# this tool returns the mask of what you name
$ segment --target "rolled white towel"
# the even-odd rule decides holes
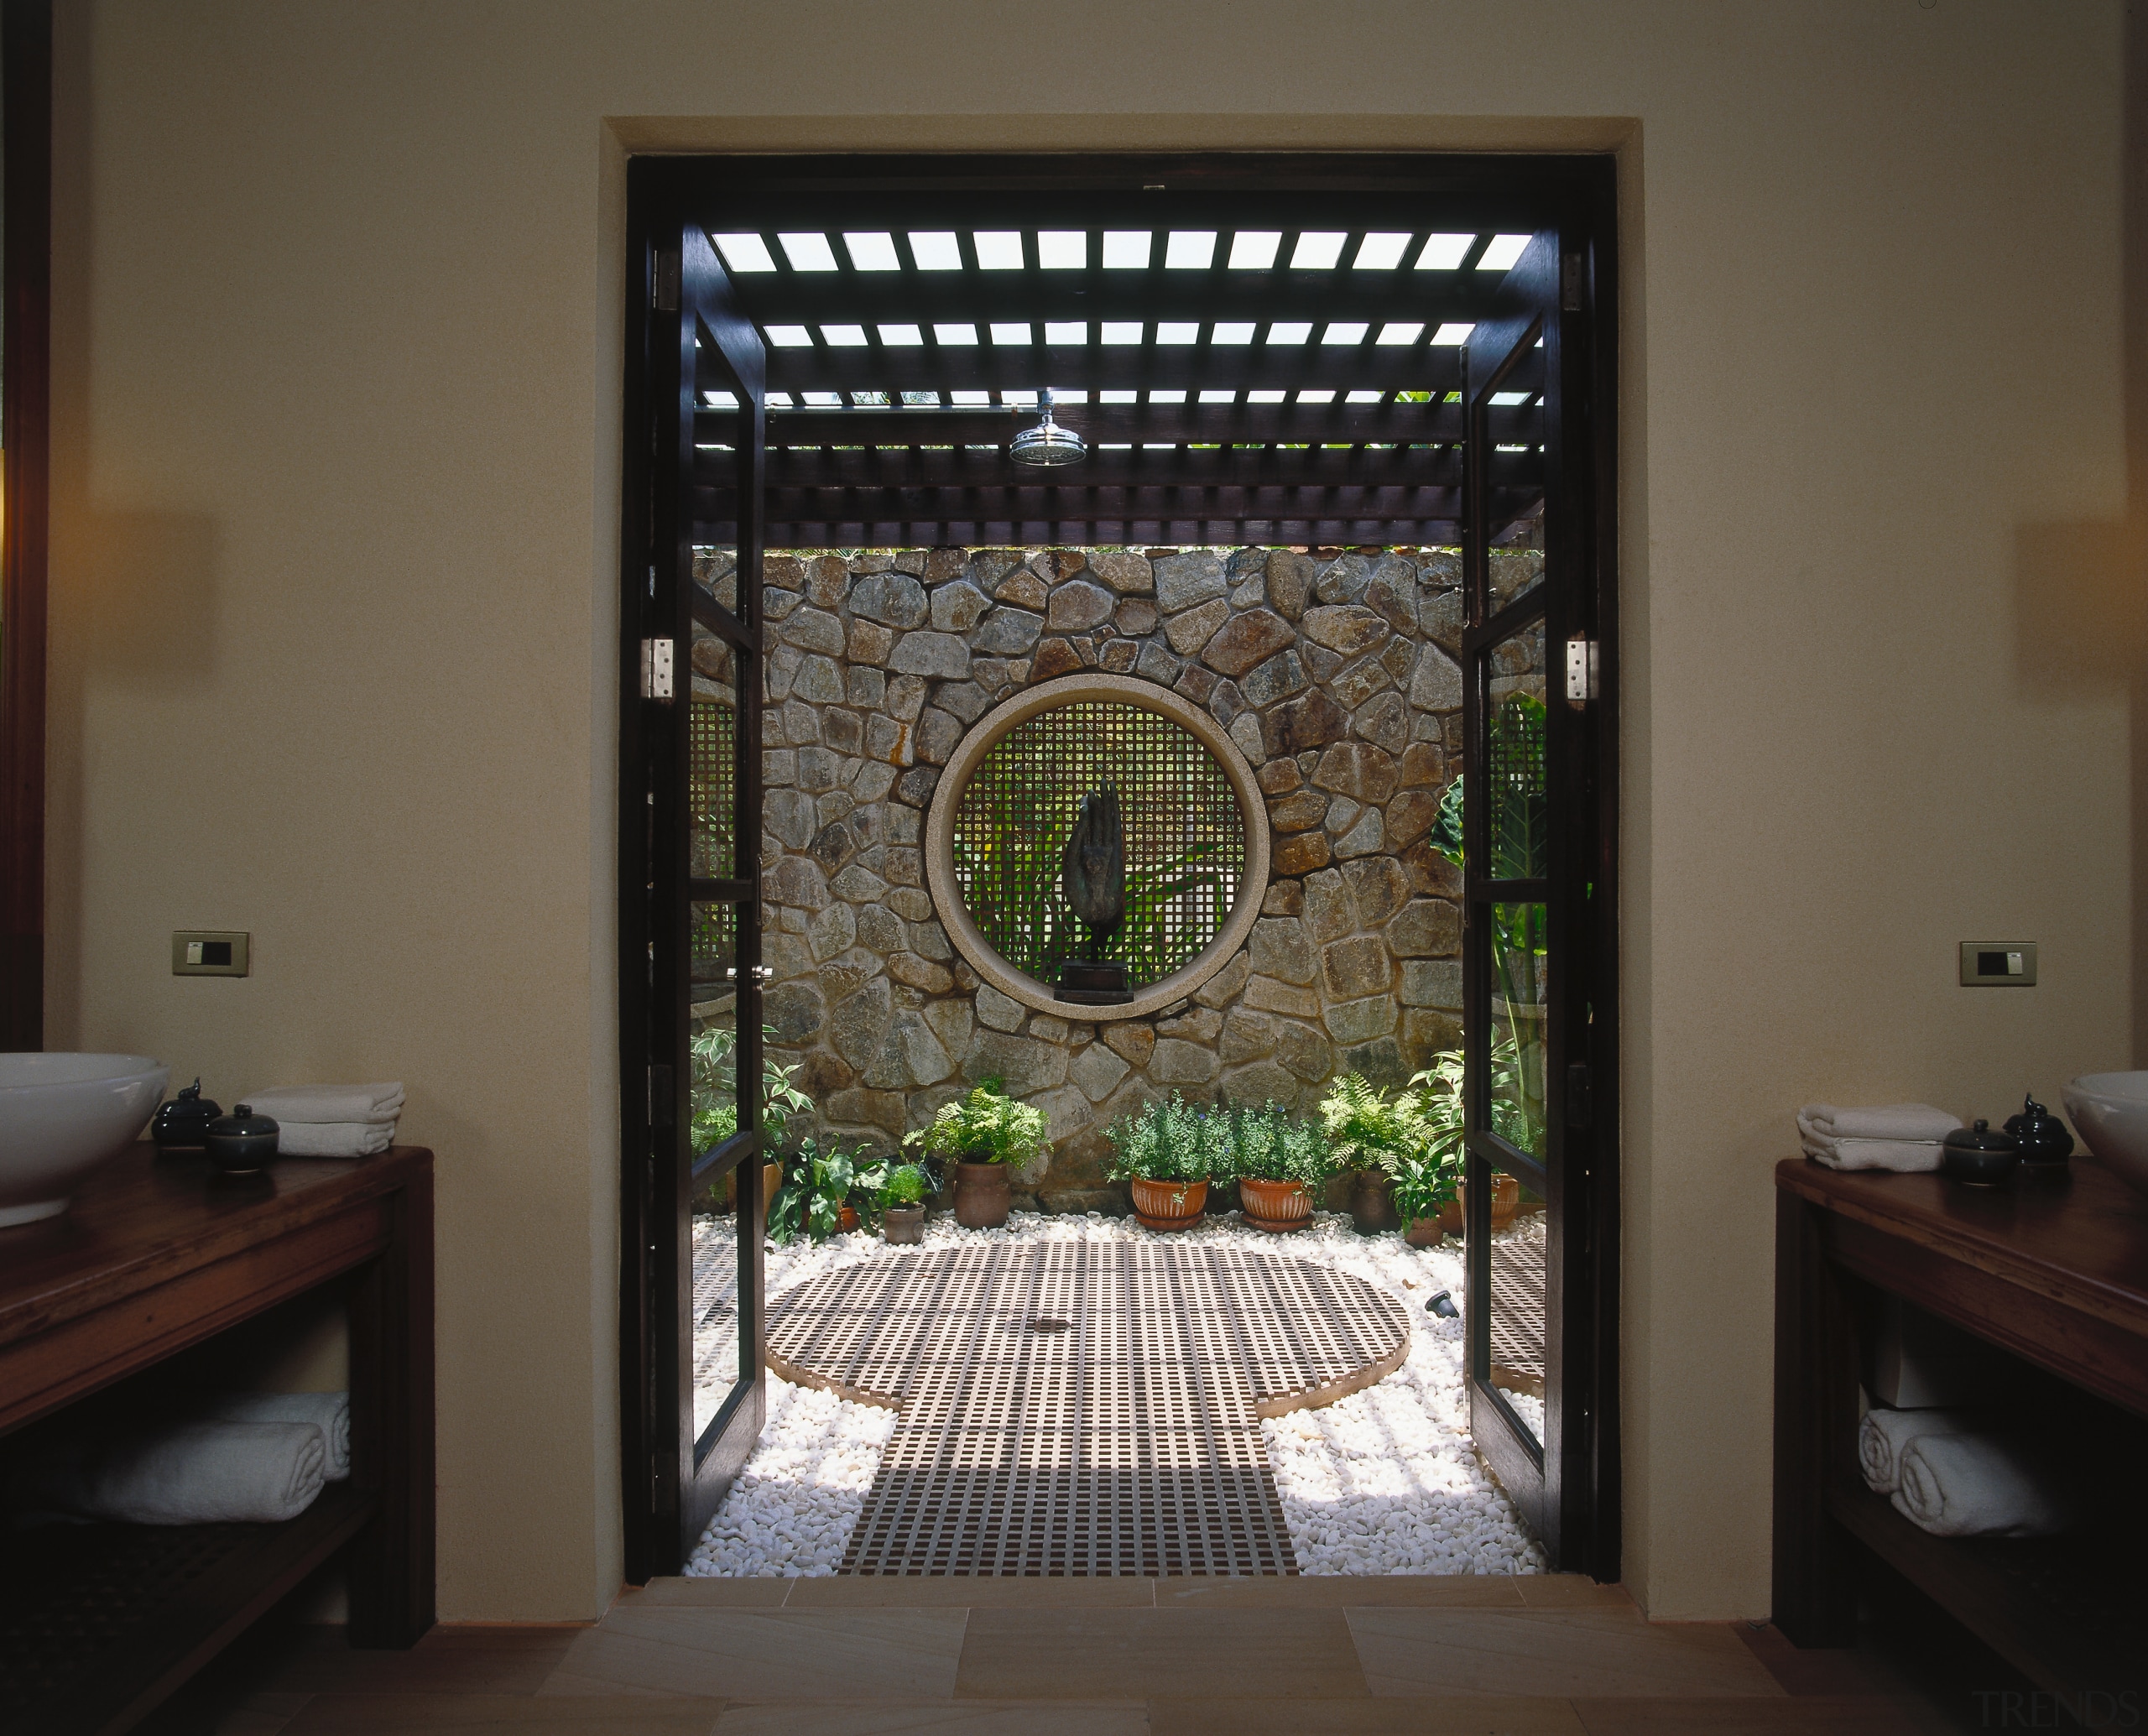
[[[321,1430],[310,1423],[193,1421],[156,1427],[112,1440],[83,1445],[71,1456],[50,1461],[29,1476],[21,1493],[33,1506],[93,1518],[135,1524],[178,1525],[234,1521],[280,1522],[298,1516],[320,1495],[326,1479],[327,1447]]]
[[[396,1123],[287,1121],[279,1119],[278,1150],[279,1155],[341,1158],[368,1157],[386,1151],[394,1142]]]
[[[1801,1132],[1829,1140],[1862,1140],[1937,1142],[1963,1125],[1959,1119],[1931,1105],[1913,1103],[1863,1108],[1845,1108],[1813,1103],[1799,1109],[1797,1118]]]
[[[227,1393],[214,1397],[198,1414],[203,1419],[238,1422],[296,1422],[313,1425],[322,1431],[326,1454],[324,1473],[326,1481],[344,1480],[350,1475],[349,1394],[346,1391],[309,1393]]]
[[[2023,1537],[2053,1535],[2067,1528],[2073,1516],[2072,1505],[2057,1488],[2043,1457],[2025,1442],[1972,1434],[1924,1434],[1912,1441],[1900,1458],[1900,1486],[1890,1498],[1895,1509],[1926,1531],[1940,1535],[1998,1535]]]
[[[1900,1486],[1900,1462],[1904,1452],[1918,1437],[1932,1433],[1955,1434],[1976,1428],[1975,1414],[1953,1410],[1908,1410],[1874,1407],[1867,1413],[1860,1426],[1859,1441],[1859,1468],[1869,1487],[1879,1494],[1893,1494]]]
[[[392,1123],[399,1118],[404,1103],[404,1089],[399,1082],[348,1085],[317,1085],[271,1087],[244,1095],[242,1098],[258,1113],[284,1123]]]

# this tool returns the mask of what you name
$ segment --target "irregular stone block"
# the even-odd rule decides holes
[[[1293,1021],[1278,1021],[1276,1027],[1276,1058],[1300,1078],[1311,1082],[1326,1082],[1335,1071],[1333,1051],[1327,1039],[1310,1025]]]
[[[1007,687],[1027,682],[1030,670],[1030,659],[978,657],[972,661],[973,679],[993,699],[1002,697]]]
[[[1076,635],[1067,641],[1085,668],[1094,668],[1099,665],[1099,659],[1093,637],[1087,635]]]
[[[1008,1033],[1019,1031],[1026,1016],[1026,1009],[1019,1004],[988,984],[979,984],[976,993],[976,1012],[979,1019],[994,1030]]]
[[[1264,737],[1260,720],[1254,712],[1246,711],[1233,721],[1228,732],[1233,742],[1249,762],[1257,764],[1264,758]]]
[[[1001,581],[993,594],[998,602],[1003,606],[1040,612],[1046,607],[1050,590],[1045,582],[1025,569],[1019,569]]]
[[[1350,891],[1359,923],[1368,927],[1377,926],[1401,909],[1410,898],[1411,889],[1408,873],[1395,858],[1384,855],[1355,859],[1342,865],[1341,874]]]
[[[1303,883],[1304,928],[1314,942],[1326,942],[1353,932],[1360,925],[1354,903],[1341,874],[1332,868],[1307,876]]]
[[[1316,607],[1306,611],[1301,627],[1306,639],[1348,659],[1377,647],[1388,639],[1391,630],[1385,620],[1373,610],[1354,604]]]
[[[921,851],[913,848],[889,846],[887,850],[883,873],[892,884],[922,888]]]
[[[1155,630],[1160,618],[1153,602],[1144,599],[1129,598],[1119,602],[1113,613],[1113,624],[1120,633],[1136,639],[1144,638]]]
[[[908,887],[897,887],[890,890],[886,906],[894,915],[907,921],[916,922],[929,920],[934,914],[929,895],[920,889]]]
[[[879,902],[884,898],[888,889],[888,882],[860,862],[853,861],[830,882],[830,889],[840,899],[852,904]]]
[[[1137,551],[1120,550],[1098,550],[1089,552],[1088,567],[1113,591],[1124,594],[1150,593],[1156,588],[1150,561]]]
[[[766,893],[771,902],[806,910],[820,910],[830,902],[829,888],[821,868],[811,858],[798,855],[785,855],[766,877]]]
[[[931,593],[929,617],[931,626],[941,632],[967,633],[993,605],[990,600],[975,586],[966,581],[946,585]]]
[[[1402,849],[1426,834],[1437,819],[1441,804],[1438,796],[1426,790],[1404,790],[1394,798],[1386,809],[1386,831],[1391,848]]]
[[[972,722],[988,708],[990,701],[982,688],[975,681],[942,684],[933,695],[935,704],[941,710],[956,717],[965,725]]]
[[[1103,586],[1082,578],[1061,584],[1051,593],[1045,628],[1052,633],[1086,633],[1110,619],[1114,607],[1114,595]]]
[[[812,706],[794,697],[784,704],[777,713],[785,741],[790,744],[800,746],[820,742],[822,738],[820,713]]]
[[[1323,1017],[1330,1037],[1340,1044],[1366,1042],[1395,1030],[1399,1017],[1396,1002],[1391,994],[1381,994],[1326,1007]]]
[[[957,718],[935,706],[925,709],[917,727],[916,743],[919,757],[930,764],[944,765],[952,754],[962,735],[962,725]]]
[[[832,656],[842,655],[846,645],[842,623],[836,615],[821,608],[806,607],[795,613],[779,626],[779,638],[805,651],[820,653]]]
[[[1410,959],[1401,964],[1400,999],[1405,1006],[1426,1007],[1457,1011],[1462,1009],[1462,966],[1457,959]]]
[[[1278,832],[1303,832],[1320,826],[1327,811],[1329,799],[1321,792],[1301,789],[1285,799],[1270,804],[1270,823]]]
[[[1236,684],[1225,678],[1217,682],[1207,702],[1211,715],[1228,727],[1245,710],[1243,701]]]
[[[994,611],[972,635],[972,644],[980,654],[1014,657],[1030,651],[1036,644],[1045,625],[1045,617],[1024,609],[1004,607]]]
[[[1285,876],[1299,875],[1325,866],[1332,858],[1332,852],[1325,832],[1312,831],[1289,837],[1276,843],[1272,860],[1275,874]]]
[[[1114,638],[1104,643],[1099,651],[1099,666],[1109,674],[1129,674],[1134,668],[1139,647],[1134,640]]]
[[[1393,685],[1390,676],[1377,657],[1368,655],[1357,659],[1339,670],[1328,684],[1330,693],[1348,710],[1356,713],[1376,694]]]
[[[1370,581],[1373,567],[1364,557],[1353,554],[1339,557],[1322,571],[1315,581],[1314,594],[1321,602],[1332,605],[1355,603],[1361,598]]]
[[[940,768],[920,764],[904,773],[897,782],[894,793],[897,800],[915,807],[925,807],[930,801],[940,776]]]
[[[825,872],[835,873],[857,853],[858,847],[848,827],[837,820],[821,827],[815,837],[810,852]],[[840,796],[842,801],[848,802],[848,796]]]
[[[1312,946],[1297,918],[1263,918],[1254,923],[1249,946],[1250,967],[1254,972],[1296,984],[1311,984],[1316,977],[1316,967]]]
[[[963,1077],[972,1084],[986,1077],[998,1077],[1007,1095],[1022,1098],[1064,1083],[1069,1059],[1064,1049],[989,1030],[974,1037],[962,1067]]]
[[[1405,563],[1384,562],[1364,592],[1363,606],[1379,614],[1396,633],[1414,634],[1418,631],[1415,575]],[[1400,573],[1389,572],[1389,566],[1401,566]]]
[[[1159,1085],[1203,1085],[1216,1077],[1218,1063],[1214,1050],[1202,1044],[1178,1039],[1159,1039],[1147,1070],[1151,1079]]]
[[[1232,677],[1242,676],[1294,642],[1294,629],[1275,612],[1259,607],[1230,619],[1202,651],[1202,660],[1220,672]]]
[[[1411,704],[1421,711],[1444,712],[1461,707],[1464,699],[1461,669],[1436,644],[1428,644],[1420,648],[1409,693]]]
[[[1102,1026],[1102,1041],[1135,1067],[1144,1067],[1154,1049],[1155,1036],[1154,1030],[1147,1024],[1127,1021],[1115,1021]]]
[[[943,1045],[917,1010],[905,1010],[896,1014],[873,1066],[863,1074],[865,1085],[906,1090],[931,1086],[946,1077],[953,1070],[953,1064]]]
[[[885,664],[894,641],[894,634],[889,629],[873,622],[854,619],[849,628],[847,656],[852,664],[877,666]]]
[[[804,656],[795,646],[779,645],[767,656],[763,670],[764,701],[769,705],[778,705],[789,697]]]
[[[1396,1087],[1405,1082],[1406,1072],[1398,1044],[1393,1036],[1384,1036],[1347,1050],[1343,1056],[1344,1069],[1358,1073],[1373,1085],[1384,1089]]]
[[[1405,753],[1410,743],[1410,714],[1407,705],[1400,692],[1383,691],[1357,712],[1353,720],[1353,732],[1396,757]]]
[[[921,676],[910,674],[899,674],[888,680],[885,708],[889,716],[901,722],[914,722],[922,711],[928,685]]]
[[[1168,615],[1212,600],[1223,601],[1228,587],[1222,559],[1212,550],[1196,550],[1173,555],[1152,562],[1159,607]]]
[[[841,1123],[876,1127],[899,1136],[904,1130],[905,1099],[901,1092],[853,1087],[836,1092],[826,1099],[826,1109],[829,1120]]]
[[[923,1010],[923,1017],[950,1055],[967,1052],[973,1030],[973,1018],[970,1004],[960,998],[931,1001]]]
[[[1409,847],[1402,853],[1401,861],[1411,877],[1413,889],[1421,895],[1440,897],[1459,897],[1462,889],[1462,873],[1460,868],[1423,842]]]
[[[1250,969],[1249,958],[1242,951],[1197,991],[1194,998],[1200,1006],[1214,1009],[1222,1007],[1237,998],[1241,992]]]
[[[1168,618],[1165,628],[1165,638],[1172,650],[1183,657],[1197,654],[1229,618],[1228,604],[1219,598]]]
[[[1217,1046],[1219,1058],[1228,1065],[1266,1057],[1274,1051],[1276,1038],[1276,1021],[1268,1015],[1240,1007],[1233,1009],[1223,1021]]]
[[[1362,936],[1331,942],[1321,951],[1322,988],[1331,1000],[1353,1000],[1384,993],[1392,985],[1393,968],[1385,947],[1377,936]]]
[[[820,555],[805,563],[804,588],[809,601],[825,609],[838,608],[850,582],[850,569],[842,559],[831,555]]]
[[[1323,684],[1330,680],[1342,667],[1345,659],[1340,654],[1308,642],[1301,644],[1299,654],[1309,679],[1316,684]]]
[[[828,1021],[832,1043],[840,1055],[853,1067],[863,1071],[876,1059],[894,1015],[893,987],[884,977],[876,977],[835,1005]]]
[[[921,577],[925,573],[929,560],[929,552],[922,549],[912,549],[898,551],[893,557],[893,565],[896,570]]]
[[[1276,706],[1266,715],[1264,741],[1270,759],[1290,755],[1342,740],[1348,731],[1348,716],[1326,692],[1316,688]]]
[[[1326,748],[1311,779],[1316,787],[1346,795],[1363,803],[1382,803],[1395,792],[1397,774],[1395,760],[1384,750],[1363,743],[1338,742]]]
[[[1466,610],[1463,594],[1460,590],[1448,590],[1426,598],[1420,597],[1420,629],[1453,659],[1462,655],[1462,639],[1466,623]]]
[[[1271,884],[1264,898],[1260,911],[1265,916],[1293,916],[1301,915],[1303,908],[1303,883],[1297,880],[1279,880]]]
[[[1462,1024],[1457,1014],[1437,1009],[1410,1009],[1404,1014],[1403,1040],[1405,1064],[1413,1070],[1426,1067],[1438,1053],[1462,1047]]]
[[[1219,1082],[1222,1093],[1233,1102],[1259,1105],[1271,1101],[1285,1108],[1294,1106],[1299,1093],[1299,1081],[1275,1061],[1262,1060],[1231,1069],[1223,1074]]]
[[[1305,689],[1310,683],[1300,658],[1295,650],[1286,650],[1254,668],[1240,682],[1240,690],[1248,706],[1263,710]]]
[[[1266,763],[1257,772],[1257,779],[1264,793],[1272,797],[1281,796],[1298,790],[1302,786],[1303,778],[1294,760],[1285,759]]]
[[[867,719],[863,743],[863,753],[871,759],[894,766],[910,765],[916,757],[910,725],[877,712]]]
[[[1188,665],[1181,672],[1174,691],[1186,697],[1197,705],[1205,704],[1216,690],[1217,679],[1211,671],[1197,665]]]
[[[968,563],[973,581],[989,594],[993,594],[1002,578],[1023,568],[1023,556],[1016,551],[1007,550],[980,550],[973,552]]]
[[[1062,638],[1044,640],[1038,647],[1031,665],[1031,682],[1035,684],[1075,671],[1082,666],[1081,659],[1069,642]]]
[[[1318,563],[1310,556],[1279,550],[1269,552],[1265,563],[1265,589],[1270,605],[1286,619],[1298,621],[1304,613],[1318,569]]]
[[[863,743],[863,720],[858,713],[844,707],[831,706],[821,712],[821,733],[824,743],[832,750],[846,756],[862,753]]]
[[[970,675],[970,654],[965,640],[952,634],[928,631],[907,632],[898,640],[889,657],[889,667],[895,672],[952,680],[967,680]]]
[[[1128,1075],[1129,1069],[1127,1061],[1102,1044],[1092,1044],[1074,1056],[1069,1066],[1069,1077],[1091,1102],[1102,1102]]]
[[[816,962],[809,947],[800,936],[778,931],[764,936],[762,958],[772,982],[779,982],[804,975],[813,969]]]
[[[802,852],[810,845],[816,827],[816,815],[811,797],[796,789],[777,789],[766,791],[764,800],[764,826],[766,832],[791,850]]]
[[[1275,1012],[1306,1019],[1318,1018],[1320,1011],[1319,998],[1311,988],[1290,985],[1275,978],[1256,975],[1249,981],[1243,1004],[1257,1010]]]
[[[1384,825],[1380,810],[1369,807],[1359,819],[1343,834],[1337,838],[1333,847],[1335,858],[1342,859],[1366,856],[1384,848],[1385,842]]]
[[[1176,682],[1183,666],[1180,660],[1162,646],[1152,641],[1143,644],[1137,660],[1136,670],[1138,674],[1162,686],[1169,686]]]
[[[853,666],[847,672],[845,697],[849,704],[865,711],[877,711],[884,705],[887,677],[877,668]]]
[[[1405,686],[1411,675],[1416,655],[1416,647],[1410,641],[1398,635],[1391,639],[1379,654],[1382,663],[1393,680],[1400,686]]]
[[[1388,924],[1385,933],[1389,947],[1399,958],[1452,957],[1458,951],[1460,931],[1459,913],[1454,904],[1438,899],[1420,899],[1411,901]]]
[[[875,574],[861,581],[850,592],[849,608],[852,616],[866,618],[900,631],[922,627],[931,614],[925,588],[918,580],[906,574],[890,571]]]
[[[877,954],[884,957],[904,950],[908,945],[907,926],[892,910],[882,905],[869,905],[860,908],[857,914],[857,936],[860,942]],[[832,907],[848,910],[848,905]]]
[[[773,788],[788,785],[795,782],[797,775],[797,754],[790,749],[772,749],[764,751],[763,781],[765,787]]]
[[[1160,1019],[1155,1029],[1160,1037],[1181,1038],[1206,1044],[1212,1042],[1222,1028],[1222,1015],[1212,1008],[1196,1006],[1176,1016]]]
[[[934,995],[950,993],[953,987],[952,974],[941,966],[909,952],[896,952],[889,958],[887,967],[889,976],[896,983]],[[935,1075],[936,1080],[945,1073]],[[918,1081],[924,1084],[932,1081]]]
[[[951,946],[940,925],[932,920],[913,920],[910,928],[910,949],[920,956],[941,963],[950,963],[954,957]],[[891,901],[898,893],[919,889],[915,888],[896,887],[890,894]]]
[[[1035,1040],[1062,1045],[1066,1042],[1070,1027],[1066,1020],[1049,1014],[1039,1013],[1032,1015],[1029,1034]]]
[[[961,576],[967,568],[968,551],[964,547],[935,546],[926,552],[921,576],[929,586],[941,584]]]
[[[769,624],[779,623],[802,605],[805,600],[800,592],[770,586],[764,586],[762,607],[764,622]]]
[[[1431,741],[1413,742],[1399,759],[1398,783],[1402,790],[1432,789],[1437,795],[1444,794],[1446,757],[1441,747]]]

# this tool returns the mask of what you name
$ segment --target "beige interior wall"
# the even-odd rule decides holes
[[[2120,583],[2119,13],[2114,4],[1290,4],[1091,5],[1020,15],[974,0],[773,6],[126,3],[62,3],[57,79],[49,1031],[53,1045],[152,1050],[222,1096],[271,1079],[402,1077],[408,1134],[440,1153],[441,1612],[451,1618],[586,1617],[618,1582],[611,725],[623,145],[679,148],[1581,145],[1620,151],[1626,248],[1621,467],[1625,631],[1626,1430],[1629,1578],[1658,1616],[1757,1614],[1766,1609],[1770,1176],[1800,1100],[1921,1097],[1976,1114],[2132,1056],[2130,694],[2141,648],[2112,626]],[[178,925],[250,929],[256,973],[242,982],[170,978],[166,935]],[[2043,986],[2013,993],[1953,986],[1961,938],[2038,940]]]

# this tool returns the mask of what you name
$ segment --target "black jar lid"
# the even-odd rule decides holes
[[[2018,1155],[2019,1145],[2015,1138],[2006,1133],[1989,1130],[1988,1120],[1979,1118],[1971,1129],[1958,1129],[1946,1134],[1944,1146],[1950,1150]]]
[[[219,1117],[209,1124],[207,1133],[221,1139],[273,1137],[279,1132],[279,1124],[270,1118],[255,1113],[248,1104],[239,1103],[231,1114]]]
[[[2047,1161],[2062,1161],[2072,1153],[2073,1138],[2062,1119],[2034,1099],[2032,1094],[2025,1094],[2023,1110],[2006,1121],[2004,1130],[2015,1138],[2024,1159]]]

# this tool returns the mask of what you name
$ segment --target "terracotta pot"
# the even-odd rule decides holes
[[[1004,1165],[963,1160],[956,1165],[954,1214],[958,1225],[975,1228],[992,1228],[1004,1226],[1011,1208],[1010,1186],[1006,1169]]]
[[[1496,1232],[1510,1227],[1520,1205],[1520,1184],[1517,1177],[1501,1172],[1494,1176],[1491,1209],[1491,1228]],[[1442,1207],[1439,1222],[1445,1231],[1458,1235],[1464,1233],[1464,1216],[1467,1207],[1467,1182],[1458,1185],[1457,1200]]]
[[[1399,1222],[1393,1200],[1391,1180],[1379,1170],[1357,1171],[1353,1178],[1350,1208],[1357,1229],[1368,1233],[1397,1228]]]
[[[922,1204],[910,1207],[890,1206],[884,1210],[883,1231],[884,1238],[889,1244],[922,1244],[926,1208]]]
[[[1164,1181],[1136,1178],[1130,1184],[1136,1217],[1144,1228],[1160,1233],[1190,1229],[1199,1223],[1205,1210],[1207,1181]]]
[[[840,1206],[838,1212],[838,1232],[846,1233],[857,1230],[859,1222],[858,1213],[854,1207],[847,1204]]]
[[[1439,1210],[1436,1222],[1442,1233],[1462,1237],[1465,1233],[1465,1226],[1459,1195],[1456,1198],[1442,1203]]]
[[[1439,1246],[1444,1238],[1444,1231],[1441,1217],[1411,1218],[1404,1228],[1404,1239],[1408,1245],[1421,1249]]]
[[[765,1163],[762,1167],[762,1183],[759,1202],[760,1221],[765,1228],[769,1212],[782,1184],[783,1165],[779,1163]]]
[[[1305,1228],[1309,1224],[1313,1207],[1311,1198],[1305,1183],[1250,1178],[1241,1178],[1238,1184],[1245,1222],[1270,1233],[1285,1233]]]

